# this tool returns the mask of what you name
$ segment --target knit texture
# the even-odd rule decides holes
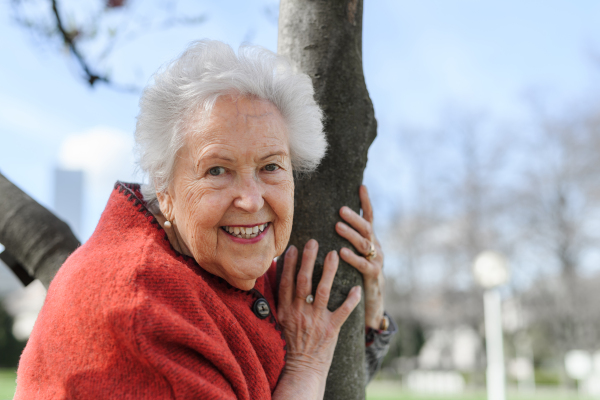
[[[15,399],[270,399],[285,363],[285,341],[275,317],[274,288],[274,266],[256,282],[254,289],[247,291],[236,289],[220,278],[206,272],[193,259],[175,252],[157,221],[145,207],[138,185],[117,182],[93,236],[66,260],[50,286],[46,300],[20,361]],[[253,302],[263,296],[270,305],[272,315],[260,320],[252,311]]]

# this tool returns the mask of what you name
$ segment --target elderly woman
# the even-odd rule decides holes
[[[265,49],[243,46],[237,56],[228,45],[214,41],[199,41],[157,75],[142,96],[136,132],[139,164],[149,177],[149,185],[117,183],[93,236],[66,261],[50,286],[46,301],[19,364],[16,399],[66,398],[287,399],[321,399],[340,327],[361,299],[360,287],[354,287],[341,307],[331,313],[326,306],[339,259],[336,251],[330,251],[325,260],[322,278],[312,297],[311,276],[319,245],[313,239],[306,244],[296,278],[297,249],[291,246],[285,254],[280,285],[275,287],[275,257],[284,254],[293,222],[294,171],[307,172],[315,169],[327,149],[320,116],[309,77],[294,72],[286,61]],[[340,257],[364,273],[367,334],[369,369],[372,374],[384,353],[391,334],[383,310],[382,252],[371,231],[372,212],[365,188],[360,188],[363,218],[344,206],[339,212],[348,225],[339,222],[336,231],[360,249],[367,238],[375,243],[364,259],[345,247]]]

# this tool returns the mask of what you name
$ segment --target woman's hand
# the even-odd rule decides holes
[[[384,288],[383,263],[384,258],[381,246],[373,231],[373,213],[372,208],[366,187],[361,185],[359,193],[363,213],[362,217],[348,207],[343,207],[339,210],[341,216],[350,226],[342,222],[336,223],[336,230],[338,234],[348,240],[362,255],[358,255],[348,248],[341,248],[340,255],[343,260],[354,267],[363,274],[365,295],[365,325],[376,330],[380,328],[384,314],[383,293]],[[373,248],[376,254],[369,261],[367,257]]]
[[[361,292],[358,286],[351,289],[346,300],[336,311],[330,312],[327,308],[331,287],[338,267],[339,259],[335,251],[329,252],[324,261],[323,273],[312,303],[306,300],[311,293],[312,276],[318,249],[317,240],[311,239],[306,245],[303,253],[301,266],[294,285],[294,281],[298,252],[294,246],[290,246],[285,256],[279,291],[278,318],[283,327],[287,345],[287,359],[284,373],[272,398],[299,399],[322,399],[324,393],[326,380],[341,327],[360,300]]]

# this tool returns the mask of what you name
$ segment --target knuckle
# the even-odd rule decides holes
[[[325,286],[320,285],[317,289],[317,290],[316,294],[320,297],[325,298],[323,299],[328,299],[330,294],[330,289]]]
[[[308,286],[309,279],[308,278],[305,274],[298,274],[296,284],[297,282],[297,286],[300,287],[304,288]]]
[[[282,325],[286,325],[286,324],[288,321],[288,314],[284,308],[280,308],[277,313],[277,317],[279,321]]]
[[[370,238],[373,234],[373,228],[371,223],[367,221],[366,224],[365,229],[369,235]]]
[[[282,274],[280,281],[280,287],[286,287],[286,288],[291,286],[291,281],[287,276],[283,275]]]
[[[369,261],[364,258],[361,257],[361,260],[359,261],[360,267],[360,269],[364,272],[368,271],[370,265]]]

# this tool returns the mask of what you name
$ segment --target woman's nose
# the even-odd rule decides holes
[[[234,201],[234,206],[250,213],[258,212],[262,208],[264,203],[263,192],[260,182],[253,176],[248,176],[244,177],[241,177],[238,187],[239,187],[237,195]]]

